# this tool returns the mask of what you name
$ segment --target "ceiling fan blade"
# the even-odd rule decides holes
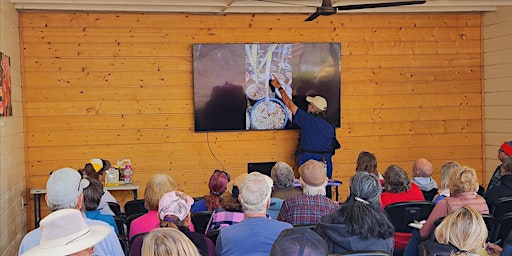
[[[317,12],[314,13],[309,16],[309,17],[304,20],[305,21],[311,21],[317,18],[318,16],[319,18],[319,13]]]
[[[427,1],[426,0],[423,0],[419,1],[412,1],[392,2],[387,2],[371,4],[360,4],[341,6],[336,6],[337,10],[345,10],[366,9],[372,8],[389,7],[399,6],[412,5],[423,4]]]

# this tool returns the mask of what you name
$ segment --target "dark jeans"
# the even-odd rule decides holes
[[[407,245],[404,252],[403,256],[413,256],[420,255],[419,252],[419,247],[420,243],[425,239],[422,239],[420,234],[419,230],[415,229],[412,232],[412,236]]]

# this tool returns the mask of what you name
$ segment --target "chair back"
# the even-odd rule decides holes
[[[146,213],[149,211],[145,208],[144,203],[144,199],[138,199],[136,200],[132,200],[125,203],[124,208],[126,216],[127,217],[134,214],[141,213]]]
[[[490,210],[491,210],[491,214],[496,218],[498,218],[507,213],[512,212],[512,197],[504,197],[499,199],[498,199],[495,204]]]
[[[354,251],[339,253],[332,253],[328,255],[331,256],[339,256],[343,255],[362,256],[390,256],[390,254],[388,252],[376,250],[369,250],[367,251]]]
[[[130,254],[134,254],[141,255],[141,252],[143,241],[146,235],[150,233],[148,232],[144,232],[146,233],[140,233],[133,236],[129,241],[128,246],[130,253]]]
[[[205,234],[207,229],[208,224],[213,213],[213,211],[202,211],[200,212],[192,213],[191,220],[194,226],[195,232],[202,233],[200,234]]]
[[[293,225],[293,227],[306,227],[312,230],[313,231],[314,231],[317,225],[316,223],[314,224],[309,224],[297,225]]]
[[[428,201],[432,201],[436,194],[437,194],[438,190],[437,188],[434,188],[428,191],[424,191],[422,190],[423,195],[425,200]]]
[[[502,241],[498,244],[503,247],[504,242],[508,237],[508,236],[512,229],[512,212],[510,212],[503,215],[497,219],[500,224],[500,226],[498,234],[496,238],[501,240]]]
[[[410,233],[412,232],[412,228],[408,226],[408,225],[416,220],[417,221],[426,220],[430,214],[435,205],[432,201],[406,201],[404,202],[399,202],[387,205],[384,209],[388,217],[388,218],[395,228],[395,232],[403,232]]]
[[[123,217],[119,216],[113,216],[114,219],[118,230],[119,231],[118,238],[124,253],[126,254],[127,250],[129,250],[128,243],[128,236],[126,233],[125,224],[125,220]]]
[[[498,232],[500,227],[500,223],[498,221],[493,215],[489,214],[482,214],[484,221],[488,230],[488,235],[487,242],[493,242],[497,240]]]
[[[118,203],[114,202],[107,202],[110,209],[116,216],[122,216],[121,207]]]
[[[210,239],[213,243],[214,244],[216,244],[216,241],[220,232],[220,229],[214,229],[216,230],[212,230],[208,232],[207,232],[205,236]]]

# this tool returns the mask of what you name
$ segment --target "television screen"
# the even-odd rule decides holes
[[[269,81],[275,74],[287,93],[299,108],[307,110],[306,96],[322,96],[328,101],[327,116],[336,126],[340,126],[340,111],[341,69],[340,65],[341,49],[341,43],[325,43],[259,44],[193,44],[195,131],[264,130],[291,129],[296,128],[293,124],[293,117],[290,110],[286,108],[281,98],[280,92],[269,87]]]

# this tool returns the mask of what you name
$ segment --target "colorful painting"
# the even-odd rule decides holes
[[[0,68],[0,80],[1,78],[0,87],[1,91],[0,100],[0,110],[1,108],[0,116],[12,116],[13,110],[12,111],[11,84],[11,74],[10,57],[3,53],[1,53]]]
[[[260,130],[296,129],[291,112],[284,104],[279,91],[269,87],[269,80],[275,75],[279,80],[285,91],[294,101],[297,106],[303,110],[307,109],[306,96],[322,96],[328,100],[327,116],[336,126],[340,127],[341,55],[341,43],[325,43],[255,44],[194,44],[193,49],[194,71],[194,99],[195,131]]]

